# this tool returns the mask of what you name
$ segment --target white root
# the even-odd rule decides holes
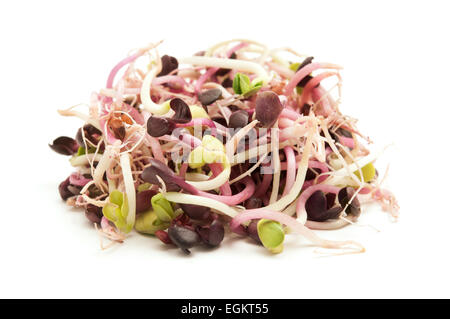
[[[231,59],[210,57],[193,56],[179,59],[180,63],[210,67],[214,67],[234,69],[247,72],[253,73],[257,75],[266,85],[269,81],[269,75],[267,72],[260,64],[248,61]]]

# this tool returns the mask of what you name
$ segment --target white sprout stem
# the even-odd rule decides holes
[[[274,164],[274,166],[272,190],[270,198],[269,203],[272,204],[276,202],[278,198],[278,194],[280,181],[280,165],[279,150],[279,146],[278,127],[277,129],[278,124],[276,122],[275,128],[271,130],[272,152],[272,157]]]
[[[98,129],[101,130],[101,127],[99,121],[90,117],[87,115],[78,111],[74,111],[74,110],[69,109],[67,110],[58,110],[58,113],[63,116],[74,116],[79,118]]]
[[[243,138],[255,127],[259,120],[255,120],[250,123],[244,127],[239,130],[225,145],[226,154],[229,160],[231,160],[237,148],[239,141]]]
[[[157,104],[152,101],[150,94],[150,90],[151,84],[154,78],[159,72],[158,68],[154,68],[148,72],[142,84],[140,94],[143,107],[145,110],[152,114],[162,115],[167,113],[167,109],[164,104]]]
[[[109,167],[114,158],[117,149],[120,142],[118,139],[115,143],[116,144],[106,146],[104,151],[103,156],[101,156],[97,166],[94,172],[93,179],[96,186],[100,189],[102,189],[103,181],[103,176],[106,171]]]
[[[232,218],[234,218],[238,213],[231,207],[223,203],[216,200],[200,196],[193,195],[173,192],[168,192],[163,195],[168,201],[183,204],[190,204],[203,206],[208,207],[215,210],[220,212]]]
[[[104,200],[102,201],[93,199],[88,196],[84,194],[83,193],[82,198],[88,203],[94,205],[98,207],[102,207],[106,206],[107,202]]]
[[[357,166],[352,170],[343,157],[337,148],[331,137],[327,128],[326,125],[321,125],[326,139],[328,143],[331,148],[343,165],[344,172],[348,173],[343,176],[348,176],[359,186],[361,183],[357,176],[353,173],[356,169],[357,171]]]
[[[292,217],[293,216],[296,214],[296,208],[298,199],[294,201],[288,206],[281,212]]]
[[[229,178],[231,171],[231,166],[228,161],[229,160],[225,160],[224,164],[224,168],[222,172],[214,178],[210,180],[204,181],[194,182],[196,181],[185,181],[189,184],[200,190],[205,191],[212,190],[218,188],[227,182]]]
[[[194,173],[187,173],[185,174],[186,180],[187,182],[191,181],[195,182],[200,181],[206,181],[210,179],[210,176],[204,174]]]
[[[162,115],[166,114],[169,110],[169,109],[166,103],[161,104],[157,104],[152,101],[150,92],[151,88],[152,81],[161,70],[162,69],[161,60],[156,52],[157,58],[156,66],[155,66],[147,73],[142,84],[140,92],[141,101],[142,101],[143,108],[151,114]]]
[[[114,180],[114,179],[109,178],[107,173],[108,192],[109,193],[110,193],[117,188],[117,186]]]
[[[341,183],[349,176],[348,171],[353,172],[359,169],[357,167],[363,167],[379,158],[389,145],[383,148],[383,149],[373,152],[366,156],[359,159],[353,163],[344,167],[333,172],[333,176],[332,176],[324,182],[331,185],[337,185]]]
[[[136,205],[136,197],[134,184],[131,169],[129,155],[128,153],[124,153],[120,155],[120,163],[122,170],[123,177],[128,203],[128,207],[129,209],[127,217],[127,225],[134,225],[135,221]]]
[[[243,152],[238,153],[232,157],[232,158],[231,162],[232,166],[242,163],[254,157],[267,155],[270,151],[272,147],[271,143],[266,143],[268,144],[263,144],[245,151]],[[290,144],[292,143],[288,140],[279,144],[279,149],[283,148],[286,146],[292,145]]]
[[[103,158],[103,154],[98,154],[90,153],[88,154],[76,156],[70,159],[69,161],[71,165],[75,167],[80,166],[88,165],[90,162],[95,161],[99,161]]]
[[[255,74],[263,80],[264,84],[267,84],[269,81],[269,75],[267,72],[260,64],[248,61],[231,59],[210,57],[193,56],[191,57],[186,57],[179,60],[180,63],[185,64],[197,65],[211,67],[217,67],[222,68],[235,69],[241,71],[250,72]]]
[[[211,47],[205,52],[205,56],[209,57],[213,55],[215,51],[221,47],[222,47],[234,42],[243,42],[261,47],[262,49],[266,49],[266,47],[265,45],[255,41],[248,39],[231,39],[233,40],[229,40],[221,42],[220,42]]]
[[[302,157],[298,168],[296,177],[295,182],[290,191],[287,195],[282,197],[281,199],[274,203],[269,205],[265,209],[277,211],[281,211],[282,210],[296,199],[302,188],[305,179],[308,166],[309,157],[311,152],[312,146],[312,137],[313,133],[311,127],[308,132],[306,142],[303,151]]]

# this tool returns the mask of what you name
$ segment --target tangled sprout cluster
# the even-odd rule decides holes
[[[63,136],[54,140],[50,147],[58,153],[69,156],[75,171],[59,185],[60,195],[69,205],[84,208],[86,216],[111,243],[123,242],[132,230],[155,236],[165,244],[177,246],[187,253],[196,245],[219,246],[228,231],[250,237],[273,253],[282,252],[285,233],[300,234],[319,247],[339,249],[345,253],[363,252],[364,248],[356,241],[334,241],[322,239],[314,233],[314,229],[335,229],[358,222],[362,203],[375,201],[395,219],[398,215],[398,205],[392,193],[382,188],[374,162],[380,154],[368,152],[367,144],[372,142],[357,129],[356,120],[340,112],[341,81],[340,65],[315,61],[313,57],[300,54],[289,48],[272,49],[254,41],[239,39],[219,43],[192,56],[183,58],[158,54],[159,43],[134,51],[112,69],[106,81],[106,87],[93,94],[86,113],[79,111],[79,105],[58,112],[62,115],[78,117],[85,122],[73,138]],[[326,90],[323,81],[336,83]]]

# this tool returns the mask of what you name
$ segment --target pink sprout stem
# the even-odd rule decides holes
[[[339,141],[341,144],[350,148],[354,148],[355,147],[354,140],[355,139],[343,136],[339,136]]]
[[[187,84],[185,80],[179,76],[173,75],[164,75],[166,76],[161,76],[154,79],[153,78],[152,85],[160,85],[168,83],[172,84],[176,84],[182,87],[186,86]]]
[[[114,79],[119,70],[126,65],[134,61],[139,57],[143,55],[146,52],[143,50],[138,50],[140,51],[136,53],[125,58],[118,63],[111,71],[108,77],[106,85],[106,88],[113,88]]]
[[[319,74],[311,79],[306,85],[303,90],[299,104],[301,106],[308,102],[309,98],[310,98],[311,92],[321,81],[327,78],[335,75],[339,77],[339,74],[336,72],[324,72],[320,74]]]
[[[285,146],[284,150],[286,157],[286,162],[287,166],[286,171],[286,181],[284,190],[282,196],[284,196],[289,193],[295,181],[296,165],[295,156],[293,148],[289,146]]]
[[[332,105],[330,101],[332,101],[330,97],[323,97],[326,92],[322,87],[317,87],[319,88],[313,88],[311,93],[313,102],[316,104],[320,101],[320,103],[322,107],[321,109],[317,107],[315,108],[317,109],[316,114],[321,115],[325,117],[328,117],[333,111]]]
[[[83,175],[77,172],[74,172],[76,173],[72,173],[69,177],[69,180],[70,184],[77,186],[81,186],[81,187],[85,186],[88,182],[92,181],[92,179],[85,178]]]
[[[223,170],[222,164],[218,163],[210,163],[209,166],[212,172],[213,178],[219,175]],[[221,194],[225,196],[229,196],[232,195],[232,194],[229,182],[228,181],[221,185],[220,188]]]
[[[286,118],[291,120],[294,121],[301,117],[302,115],[295,111],[291,109],[285,108],[281,111],[280,118]]]
[[[241,181],[245,184],[245,188],[239,193],[235,195],[228,196],[222,195],[217,195],[202,191],[199,191],[199,195],[209,198],[214,199],[223,203],[231,206],[236,205],[243,202],[249,198],[254,194],[255,190],[255,184],[251,178],[250,177],[246,177]]]
[[[273,174],[266,174],[268,173],[264,174],[263,179],[260,185],[258,185],[258,189],[254,195],[254,197],[260,197],[266,193],[272,181]]]
[[[284,95],[289,96],[292,94],[294,89],[300,81],[313,71],[321,68],[340,69],[341,69],[341,67],[337,65],[329,63],[312,63],[307,65],[295,73],[290,82],[285,86],[284,91]]]

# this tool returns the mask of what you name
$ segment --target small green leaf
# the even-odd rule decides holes
[[[244,98],[247,98],[256,93],[262,86],[260,85],[253,87],[249,90],[247,91],[243,94]]]
[[[113,190],[110,194],[109,197],[110,202],[115,204],[119,206],[122,206],[123,202],[123,193],[117,190]]]
[[[242,94],[244,94],[250,90],[251,88],[250,80],[248,76],[244,74],[240,74],[240,86]]]
[[[246,75],[241,73],[237,73],[234,78],[233,81],[233,89],[236,94],[244,94],[249,91],[252,87],[251,86],[249,77]]]
[[[129,210],[127,196],[117,190],[115,190],[110,193],[109,198],[109,202],[103,207],[102,211],[104,216],[109,220],[114,223],[117,228],[126,233],[130,232],[133,226],[127,223],[127,218]]]
[[[121,213],[122,217],[126,220],[127,216],[128,216],[129,208],[128,202],[126,194],[123,194],[123,202],[121,206]]]
[[[144,183],[140,185],[139,185],[137,190],[139,191],[137,192],[140,192],[150,189],[150,187],[153,185],[149,183]]]
[[[296,72],[298,68],[300,65],[301,64],[297,62],[295,63],[290,64],[289,68],[293,71]]]
[[[150,210],[140,214],[139,215],[136,220],[135,227],[136,230],[141,233],[151,234],[153,235],[158,230],[162,230],[167,229],[170,225],[170,223],[165,223],[158,219],[158,217],[154,211]]]
[[[202,145],[198,146],[189,154],[188,160],[190,168],[196,169],[201,167],[207,163],[224,163],[225,152],[225,148],[222,142],[221,142],[216,138],[210,135],[205,135],[202,140]]]
[[[233,89],[236,94],[242,94],[242,93],[240,85],[240,78],[239,73],[237,73],[234,78],[233,80],[233,84],[232,85]]]
[[[76,156],[86,155],[84,154],[86,154],[84,146],[83,148],[81,145],[78,149]]]
[[[278,222],[266,219],[261,219],[257,225],[258,235],[262,243],[267,249],[273,253],[278,253],[282,252],[283,248],[283,244],[285,235],[282,225]]]
[[[81,145],[78,149],[76,156],[78,156],[85,155],[86,153],[86,149],[82,146]],[[88,149],[88,153],[91,154],[92,154],[96,152],[96,148],[94,147],[89,147]]]
[[[259,78],[255,78],[252,82],[251,85],[253,88],[257,87],[261,87],[263,84],[263,80]]]
[[[197,168],[201,167],[204,165],[203,158],[203,147],[201,146],[199,146],[192,150],[188,157],[189,167],[194,169]]]
[[[368,164],[361,168],[362,174],[363,174],[364,182],[369,182],[374,179],[374,178],[376,175],[376,171],[375,166],[371,163]],[[354,173],[361,181],[361,177],[358,169]]]
[[[172,207],[170,203],[163,195],[163,194],[160,193],[152,197],[151,202],[154,211],[158,217],[162,222],[170,222],[174,217],[174,212]]]
[[[225,152],[225,148],[222,142],[221,142],[216,138],[211,135],[205,135],[202,140],[203,152],[202,156],[203,158],[203,162],[210,164],[210,163],[221,162],[223,158],[223,156]]]
[[[116,222],[120,217],[120,208],[118,205],[111,203],[107,203],[103,208],[102,210],[103,214],[106,218],[112,222]]]

